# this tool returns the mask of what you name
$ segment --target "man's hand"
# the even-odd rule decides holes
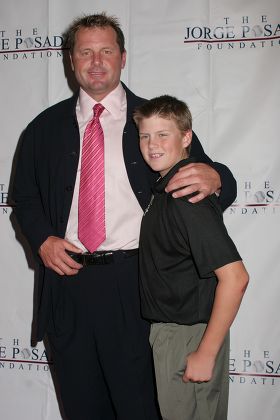
[[[186,362],[186,368],[185,372],[183,376],[183,382],[207,382],[211,380],[215,363],[215,358],[208,355],[201,354],[199,351],[191,352],[187,357]]]
[[[192,203],[195,203],[216,192],[218,193],[221,187],[221,183],[220,176],[217,171],[207,164],[203,163],[192,163],[182,167],[179,170],[172,178],[169,182],[166,188],[166,192],[174,191],[179,188],[183,188],[173,193],[172,196],[176,198],[188,195],[197,192],[198,194],[188,200]]]
[[[76,262],[65,252],[66,250],[71,251],[77,253],[83,252],[78,248],[66,240],[53,236],[49,236],[39,249],[39,254],[45,266],[53,270],[60,275],[73,275],[77,274],[79,270],[83,267]]]

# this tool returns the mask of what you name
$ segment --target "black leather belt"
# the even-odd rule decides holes
[[[81,254],[66,251],[70,257],[78,263],[84,266],[95,265],[101,265],[110,264],[125,260],[125,259],[129,258],[138,254],[138,249],[133,249],[129,250],[105,251],[97,251],[93,253],[85,253]]]

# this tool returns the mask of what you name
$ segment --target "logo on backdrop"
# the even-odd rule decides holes
[[[253,351],[249,349],[244,349],[236,354],[230,353],[230,363],[229,367],[230,379],[230,383],[238,384],[245,385],[243,384],[251,385],[272,386],[280,384],[280,360],[276,360],[272,355],[272,352],[268,350],[257,351]]]
[[[9,30],[0,30],[0,57],[2,61],[22,61],[49,58],[61,58],[63,54],[63,38],[59,35],[48,35],[41,33],[39,29],[37,27],[30,29],[17,29],[13,31]]]
[[[240,16],[239,20],[228,16],[222,18],[217,22],[212,25],[207,26],[195,25],[187,26],[185,30],[184,44],[194,44],[198,50],[214,51],[223,50],[268,48],[280,46],[280,24],[272,21],[268,15],[264,14],[258,17]]]
[[[237,214],[246,216],[247,215],[257,215],[280,214],[280,188],[276,188],[270,180],[266,180],[261,183],[257,183],[252,181],[246,181],[239,183],[238,188],[238,192],[236,201],[226,210],[226,213],[230,215]]]
[[[43,348],[35,347],[37,348],[23,346],[18,338],[9,338],[7,341],[0,337],[0,369],[10,370],[29,371],[40,371],[49,372],[52,361],[47,358],[46,350],[42,347]]]
[[[268,349],[260,351],[253,351],[249,349],[245,349],[234,354],[231,350],[229,365],[229,373],[230,383],[238,384],[274,386],[280,384],[280,360],[276,360]],[[0,371],[3,369],[7,370],[33,372],[48,372],[53,362],[47,358],[46,351],[42,345],[35,347],[26,346],[22,344],[20,338],[9,338],[7,341],[0,337]]]
[[[0,183],[0,214],[2,215],[6,214],[10,214],[12,207],[9,203],[8,205],[8,189],[6,185],[2,183]]]

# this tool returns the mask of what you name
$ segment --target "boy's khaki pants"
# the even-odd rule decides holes
[[[207,324],[198,324],[190,326],[180,325],[172,323],[155,323],[151,325],[150,341],[153,351],[159,404],[163,420],[227,420],[229,377],[229,334],[226,338],[216,360],[213,377],[210,382],[198,383],[184,383],[182,379],[186,366],[186,356],[191,352],[196,350],[200,342]]]

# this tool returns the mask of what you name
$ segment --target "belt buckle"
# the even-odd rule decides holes
[[[103,265],[104,263],[104,258],[103,254],[94,253],[90,256],[90,260],[89,265]]]
[[[88,255],[84,257],[84,266],[93,265],[102,265],[109,264],[114,261],[113,254],[113,252],[106,252],[102,253],[93,253],[92,255]]]
[[[113,262],[114,260],[113,252],[106,252],[102,255],[103,263],[104,264],[109,264]]]

